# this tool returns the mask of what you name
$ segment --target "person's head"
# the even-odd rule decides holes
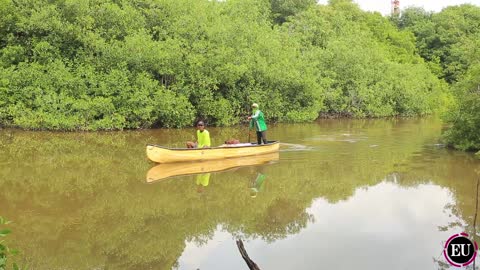
[[[253,103],[252,106],[252,110],[257,110],[259,107],[260,106],[256,103]]]
[[[196,126],[198,130],[203,131],[205,129],[205,125],[203,121],[198,121]]]

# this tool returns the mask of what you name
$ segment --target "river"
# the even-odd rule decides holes
[[[246,158],[247,165],[209,173],[163,177],[161,168],[147,160],[144,147],[148,143],[179,147],[193,138],[194,129],[125,131],[121,132],[38,132],[9,129],[0,130],[0,215],[12,221],[12,234],[6,237],[8,244],[22,252],[17,261],[28,264],[30,269],[50,270],[61,269],[248,269],[237,248],[235,240],[242,239],[249,256],[263,269],[449,269],[443,254],[443,246],[451,235],[462,232],[476,235],[475,240],[479,243],[479,224],[473,229],[475,209],[477,180],[480,176],[480,162],[470,154],[447,149],[440,142],[442,123],[433,117],[406,119],[354,120],[323,120],[306,124],[284,124],[270,125],[268,139],[282,141],[280,153],[264,159]],[[245,127],[208,128],[215,146],[230,138],[237,138],[244,141],[248,138]]]

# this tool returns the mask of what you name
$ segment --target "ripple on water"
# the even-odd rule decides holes
[[[314,147],[300,144],[282,143],[281,144],[281,152],[301,151],[311,151],[315,149]]]
[[[368,140],[368,136],[360,136],[352,134],[330,134],[326,135],[320,135],[310,138],[307,139],[307,141],[316,141],[335,142],[343,142],[356,143],[356,142]]]

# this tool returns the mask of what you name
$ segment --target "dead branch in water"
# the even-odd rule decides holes
[[[244,259],[248,266],[250,270],[260,270],[260,269],[255,262],[252,261],[248,255],[244,247],[242,240],[238,239],[236,242],[238,248],[240,252],[243,259]]]

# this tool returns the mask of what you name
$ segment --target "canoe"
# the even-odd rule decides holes
[[[158,163],[170,163],[174,162],[197,161],[210,160],[248,156],[258,155],[275,152],[279,150],[279,142],[273,141],[262,145],[252,144],[240,144],[240,146],[231,145],[222,147],[200,148],[190,149],[192,148],[169,148],[156,145],[147,145],[146,149],[147,157],[151,160]]]
[[[153,167],[147,172],[146,181],[149,182],[153,182],[177,176],[191,175],[223,171],[244,166],[252,166],[266,164],[279,159],[279,153],[277,152],[267,154],[243,157],[213,160],[194,162],[172,163],[165,163],[159,164]]]

